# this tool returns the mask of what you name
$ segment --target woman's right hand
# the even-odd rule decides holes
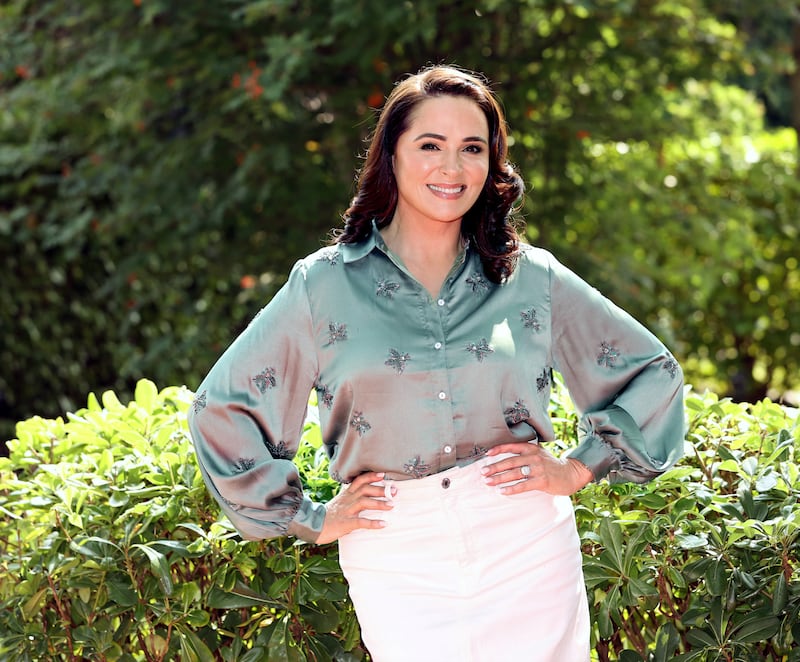
[[[354,530],[362,528],[373,529],[384,528],[385,520],[370,519],[360,516],[363,510],[390,510],[394,505],[389,501],[385,500],[385,489],[383,485],[372,485],[383,480],[385,473],[369,472],[359,476],[350,483],[347,488],[342,490],[326,504],[326,513],[322,529],[315,544],[325,544],[335,541]],[[396,492],[396,488],[392,487],[391,492],[393,497]]]

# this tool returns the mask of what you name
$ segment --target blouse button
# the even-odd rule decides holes
[[[437,341],[434,345],[434,348],[438,350],[441,349],[442,345],[442,343]]]
[[[443,391],[438,393],[438,397],[440,400],[444,400],[446,397],[446,393]]]
[[[450,445],[446,445],[443,450],[444,450],[444,452],[449,454],[450,453],[452,452],[452,448]]]
[[[440,299],[437,300],[437,305],[441,307],[445,305],[445,300],[440,298]]]
[[[441,483],[443,488],[445,489],[449,488],[451,482],[449,478],[444,478]]]

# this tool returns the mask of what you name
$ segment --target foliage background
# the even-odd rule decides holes
[[[744,400],[781,396],[800,383],[800,279],[797,266],[798,200],[796,135],[800,85],[791,45],[800,43],[795,0],[753,3],[712,0],[422,0],[382,3],[365,0],[226,0],[219,2],[148,0],[6,0],[0,7],[0,259],[4,267],[0,305],[0,437],[12,436],[12,423],[34,414],[54,416],[76,407],[86,392],[109,388],[129,394],[138,378],[194,386],[226,345],[279,286],[294,259],[320,246],[352,194],[354,173],[376,110],[396,79],[428,63],[455,63],[487,73],[505,104],[514,140],[511,154],[530,184],[524,212],[528,238],[548,248],[658,333],[682,361],[692,382]]]
[[[0,656],[13,662],[158,662],[176,660],[187,662],[354,662],[365,659],[357,623],[337,561],[337,545],[316,546],[285,539],[243,543],[204,487],[191,447],[186,418],[193,394],[187,388],[169,387],[159,392],[153,382],[141,380],[128,404],[109,391],[63,419],[32,418],[17,425],[18,439],[10,442],[10,458],[0,458]],[[593,660],[631,662],[800,662],[800,468],[800,421],[797,410],[766,401],[748,405],[688,392],[689,431],[687,453],[676,467],[649,485],[591,484],[574,496],[591,615]],[[297,464],[307,492],[314,500],[327,501],[337,486],[329,476],[313,399]],[[578,416],[559,382],[550,402],[557,429],[556,447],[574,446]]]

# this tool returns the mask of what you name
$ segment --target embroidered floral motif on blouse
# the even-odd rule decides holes
[[[430,466],[422,461],[419,454],[404,464],[404,472],[416,478],[424,477],[430,470]]]
[[[495,351],[490,346],[486,338],[482,338],[479,343],[471,343],[467,344],[466,349],[468,352],[473,353],[479,362],[482,362],[487,355]]]
[[[520,316],[523,322],[524,328],[530,328],[537,333],[541,330],[541,324],[537,318],[537,314],[535,308],[529,308],[531,309],[521,311]]]
[[[524,421],[530,417],[530,412],[525,406],[523,402],[518,400],[512,407],[505,409],[504,414],[508,424],[517,424]]]
[[[671,378],[675,378],[677,374],[679,367],[678,363],[674,359],[670,357],[663,364],[662,368],[668,372]]]
[[[252,458],[239,458],[233,465],[234,473],[242,473],[247,471],[251,469],[255,466],[255,460]]]
[[[481,457],[486,454],[488,449],[482,447],[475,444],[472,449],[468,457],[473,458],[477,458]]]
[[[268,367],[251,379],[256,385],[259,391],[264,395],[269,388],[275,388],[277,381],[275,368]]]
[[[615,366],[617,358],[620,356],[619,350],[603,340],[600,347],[600,352],[597,357],[597,365],[604,366],[610,368]]]
[[[335,266],[338,262],[339,258],[339,251],[334,248],[333,250],[325,251],[319,256],[318,260],[326,262],[331,266]]]
[[[329,322],[329,344],[334,344],[339,341],[347,340],[347,331],[346,324],[337,324],[334,322]]]
[[[350,426],[354,428],[358,432],[359,436],[363,436],[367,431],[371,429],[371,425],[367,422],[362,412],[356,411],[353,415],[350,421]]]
[[[481,293],[489,289],[490,285],[484,275],[478,272],[473,272],[470,276],[466,278],[466,283],[470,285],[473,293]]]
[[[388,298],[389,299],[393,299],[394,295],[400,286],[399,283],[385,279],[379,279],[377,283],[376,295]]]
[[[402,374],[404,370],[406,363],[412,359],[409,353],[402,353],[395,349],[390,349],[389,358],[384,363],[388,366],[392,367],[398,374]]]
[[[202,392],[198,393],[195,397],[192,402],[192,407],[195,414],[202,410],[207,406],[207,391],[203,390]]]
[[[542,372],[536,379],[537,392],[541,392],[545,390],[550,385],[551,381],[551,369],[545,367]]]
[[[288,450],[284,441],[282,440],[276,445],[266,439],[265,444],[272,457],[276,459],[292,459],[292,454]]]
[[[242,509],[242,506],[223,497],[221,497],[221,499],[232,511],[237,512]]]
[[[332,407],[333,401],[333,394],[327,385],[318,382],[313,386],[316,388],[318,396],[318,404],[325,406],[329,411]]]

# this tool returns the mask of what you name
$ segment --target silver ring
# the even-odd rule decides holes
[[[520,468],[521,474],[526,478],[530,475],[531,471],[530,466],[528,465],[522,465]]]

